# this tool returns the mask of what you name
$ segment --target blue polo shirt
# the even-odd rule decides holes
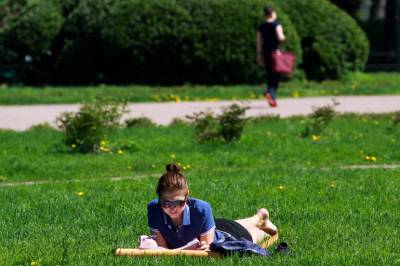
[[[186,244],[196,238],[198,239],[201,235],[207,234],[210,230],[215,228],[215,223],[210,204],[201,200],[189,197],[183,211],[183,221],[181,226],[175,228],[169,216],[164,213],[156,198],[148,203],[148,223],[152,233],[160,232],[166,241],[169,248],[178,248]],[[216,230],[214,237],[214,241],[216,241],[223,237],[222,233]]]

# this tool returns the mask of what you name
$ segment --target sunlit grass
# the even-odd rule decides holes
[[[67,87],[63,86],[59,87],[50,86],[34,87],[0,85],[0,104],[41,104],[52,103],[56,104],[65,103],[79,103],[92,100],[97,97],[106,97],[110,99],[131,102],[159,102],[210,101],[225,100],[248,99],[259,99],[263,97],[262,94],[265,90],[265,84],[258,85],[218,85],[212,86],[188,85],[164,87],[137,85],[116,86],[110,85],[87,86],[81,87]],[[308,81],[299,81],[283,82],[280,87],[279,92],[279,97],[290,97],[297,98],[301,97],[335,95],[400,95],[400,79],[398,73],[356,73],[347,75],[343,80],[318,82]]]
[[[104,153],[87,155],[76,154],[62,144],[62,133],[44,128],[25,132],[0,131],[0,194],[0,265],[110,265],[238,265],[272,264],[277,265],[393,265],[400,260],[400,244],[398,207],[400,203],[400,168],[350,169],[344,167],[354,165],[377,166],[387,164],[400,165],[400,127],[393,124],[391,115],[368,116],[346,115],[335,119],[317,139],[299,137],[303,126],[300,119],[269,119],[248,123],[241,140],[228,144],[218,142],[199,144],[195,141],[192,127],[185,126],[143,128],[139,127],[121,130],[108,141],[111,145],[115,141],[134,140],[141,150],[121,154]],[[279,227],[281,241],[286,241],[293,250],[292,256],[276,256],[266,259],[257,257],[242,259],[236,257],[216,260],[183,258],[118,258],[113,255],[112,249],[118,247],[135,247],[138,235],[147,233],[146,203],[156,197],[155,184],[165,164],[173,160],[191,168],[184,172],[189,182],[191,195],[210,202],[215,216],[233,219],[253,215],[259,207],[266,206],[270,211],[272,219]],[[48,184],[3,186],[10,183],[28,180],[49,180]],[[90,182],[83,181],[101,177],[107,178],[117,176],[141,176],[137,178],[116,181],[98,180]],[[366,160],[366,156],[374,156],[375,160]]]

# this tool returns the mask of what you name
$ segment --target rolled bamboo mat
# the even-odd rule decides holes
[[[160,249],[148,249],[148,250],[128,248],[119,248],[115,250],[115,255],[120,256],[140,257],[147,256],[180,256],[203,257],[218,257],[222,255],[218,252],[211,251],[193,250],[182,250]],[[278,240],[278,234],[271,237],[260,245],[264,248],[268,248],[271,245]]]

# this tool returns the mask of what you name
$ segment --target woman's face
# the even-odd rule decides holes
[[[271,14],[271,19],[275,19],[273,20],[277,19],[277,14],[274,10]]]
[[[161,207],[166,214],[172,219],[176,219],[180,218],[184,209],[188,193],[186,190],[178,190],[176,191],[163,193],[162,197],[160,199],[160,203]]]

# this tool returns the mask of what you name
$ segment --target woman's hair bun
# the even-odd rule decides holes
[[[167,172],[178,173],[179,173],[179,172],[181,169],[178,165],[174,164],[168,164],[166,167]]]

